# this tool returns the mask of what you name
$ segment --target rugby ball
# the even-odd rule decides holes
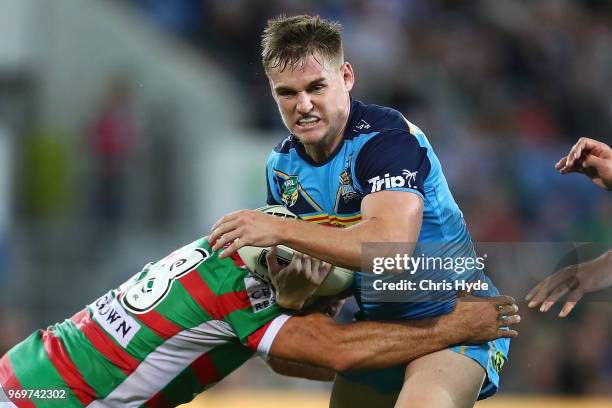
[[[328,296],[337,294],[347,289],[352,285],[353,281],[354,272],[344,268],[333,266],[329,273],[314,293],[315,296]],[[251,273],[262,281],[271,284],[268,274],[266,256],[271,248],[265,248],[246,246],[237,250],[240,256]],[[257,209],[268,214],[288,218],[298,219],[298,217],[283,206],[279,205],[262,207]],[[291,262],[294,252],[291,248],[281,245],[277,246],[277,259],[280,265],[287,265]]]

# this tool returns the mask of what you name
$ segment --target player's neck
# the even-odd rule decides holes
[[[329,140],[323,140],[316,144],[304,144],[304,150],[306,153],[314,162],[321,163],[325,161],[329,158],[342,142],[344,130],[344,126],[339,133]]]

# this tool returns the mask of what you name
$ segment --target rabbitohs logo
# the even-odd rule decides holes
[[[136,279],[127,282],[119,288],[124,294],[121,298],[122,305],[129,311],[135,314],[140,314],[148,312],[160,303],[170,291],[175,281],[181,277],[193,271],[203,262],[210,258],[212,254],[207,249],[188,245],[153,265],[144,277],[140,278],[140,274],[136,275]]]
[[[282,185],[282,200],[285,205],[289,207],[293,206],[297,202],[298,196],[298,176],[290,176]]]

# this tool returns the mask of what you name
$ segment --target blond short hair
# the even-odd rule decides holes
[[[340,66],[344,61],[341,35],[342,27],[340,23],[320,18],[320,16],[300,15],[291,17],[281,16],[269,20],[262,36],[262,61],[266,74],[273,68],[279,68],[281,72],[288,67],[292,69],[298,65],[304,63],[309,56],[320,57]]]

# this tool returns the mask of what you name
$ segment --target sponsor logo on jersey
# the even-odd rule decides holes
[[[254,313],[260,312],[276,304],[276,295],[273,287],[252,276],[247,276],[244,280],[247,293]]]
[[[335,205],[334,210],[336,213],[339,212],[339,200],[343,199],[345,204],[351,200],[360,198],[358,194],[354,188],[352,180],[352,173],[351,169],[352,153],[348,158],[345,164],[345,168],[339,176],[339,186],[336,195]]]
[[[503,367],[504,364],[506,359],[504,355],[501,351],[497,350],[493,356],[491,356],[492,362],[493,367],[497,373],[499,373]]]
[[[415,189],[417,187],[412,183],[416,183],[416,178],[418,171],[413,172],[406,169],[403,169],[401,176],[391,176],[387,172],[382,178],[378,176],[371,178],[367,182],[371,184],[371,193],[380,191],[384,188],[385,189],[402,187],[406,187]]]
[[[101,297],[89,306],[93,313],[93,317],[122,347],[126,348],[135,335],[140,329],[141,325],[124,310],[116,299],[112,297],[111,292]]]
[[[282,200],[284,204],[288,207],[293,206],[297,202],[298,196],[298,189],[299,185],[298,180],[298,176],[291,176],[283,182],[282,187]]]

